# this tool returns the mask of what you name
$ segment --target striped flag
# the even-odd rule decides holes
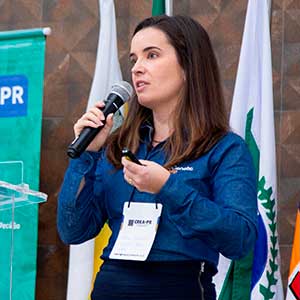
[[[115,9],[113,0],[99,0],[99,8],[101,25],[99,35],[96,64],[93,81],[89,97],[87,108],[93,106],[96,101],[104,100],[108,94],[113,84],[122,80],[118,56],[116,33]],[[102,262],[100,258],[103,249],[106,245],[110,234],[110,230],[106,224],[101,232],[95,240],[91,240],[79,245],[73,245],[70,247],[69,268],[67,295],[67,300],[88,300],[95,274],[99,269]],[[119,125],[122,121],[122,116],[119,114],[115,114],[114,126]]]
[[[269,4],[267,0],[249,0],[248,4],[239,64],[234,93],[230,121],[232,129],[246,140],[253,158],[257,173],[258,187],[257,199],[258,207],[258,225],[259,229],[258,236],[254,251],[250,251],[248,256],[238,261],[230,261],[221,256],[218,268],[219,272],[215,279],[219,299],[244,300],[248,299],[259,300],[283,300],[282,284],[280,274],[280,261],[277,230],[277,205],[276,182],[276,164],[273,108],[272,75],[270,38],[270,27]]]
[[[290,268],[288,282],[286,300],[300,300],[300,202],[298,208],[297,212],[295,228],[294,236],[294,240],[291,258],[290,264]]]

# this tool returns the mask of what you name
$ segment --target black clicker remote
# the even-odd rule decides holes
[[[137,164],[142,165],[142,164],[130,150],[126,148],[125,147],[122,151],[122,156],[123,156],[127,159]]]

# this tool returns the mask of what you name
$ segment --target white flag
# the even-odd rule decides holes
[[[230,121],[232,129],[246,140],[253,158],[257,172],[258,186],[258,205],[259,211],[258,222],[259,232],[253,256],[252,277],[248,276],[252,300],[283,300],[282,284],[280,272],[280,260],[277,230],[277,211],[276,168],[273,103],[270,28],[269,4],[267,0],[249,0],[248,5],[237,76],[235,86]],[[220,274],[215,279],[217,286],[218,294],[223,293],[228,281],[224,277],[229,269],[229,261],[221,257],[219,265]],[[227,297],[218,298],[224,300],[249,299],[249,289],[243,293],[237,289],[231,293],[226,292]],[[243,278],[238,278],[238,272],[235,271],[231,284],[232,290],[237,287],[233,281],[242,281]],[[244,281],[248,277],[244,273]],[[239,264],[239,260],[232,265]]]
[[[93,106],[96,101],[104,100],[108,94],[113,84],[114,84],[122,80],[122,76],[118,59],[118,55],[116,35],[115,9],[113,0],[99,0],[100,21],[101,21],[98,44],[96,64],[92,86],[88,102],[87,108]],[[67,300],[87,300],[91,291],[94,266],[94,240],[90,240],[80,245],[72,245],[70,248],[69,264]]]

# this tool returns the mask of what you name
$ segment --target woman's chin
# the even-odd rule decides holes
[[[147,97],[139,96],[138,97],[138,101],[140,105],[145,107],[149,109],[153,109],[154,105],[153,101],[150,101],[152,100],[145,98]]]

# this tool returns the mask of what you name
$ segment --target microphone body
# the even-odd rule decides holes
[[[129,83],[125,82],[121,82],[120,84],[116,84],[112,89],[111,93],[110,93],[105,101],[105,106],[103,112],[105,119],[111,113],[115,113],[130,97],[132,93],[132,88]],[[95,128],[91,127],[85,127],[81,132],[79,136],[75,138],[73,142],[69,146],[67,152],[68,156],[72,158],[78,158],[85,150],[91,142],[104,126],[105,124],[105,120],[103,120],[103,125],[99,127]]]

